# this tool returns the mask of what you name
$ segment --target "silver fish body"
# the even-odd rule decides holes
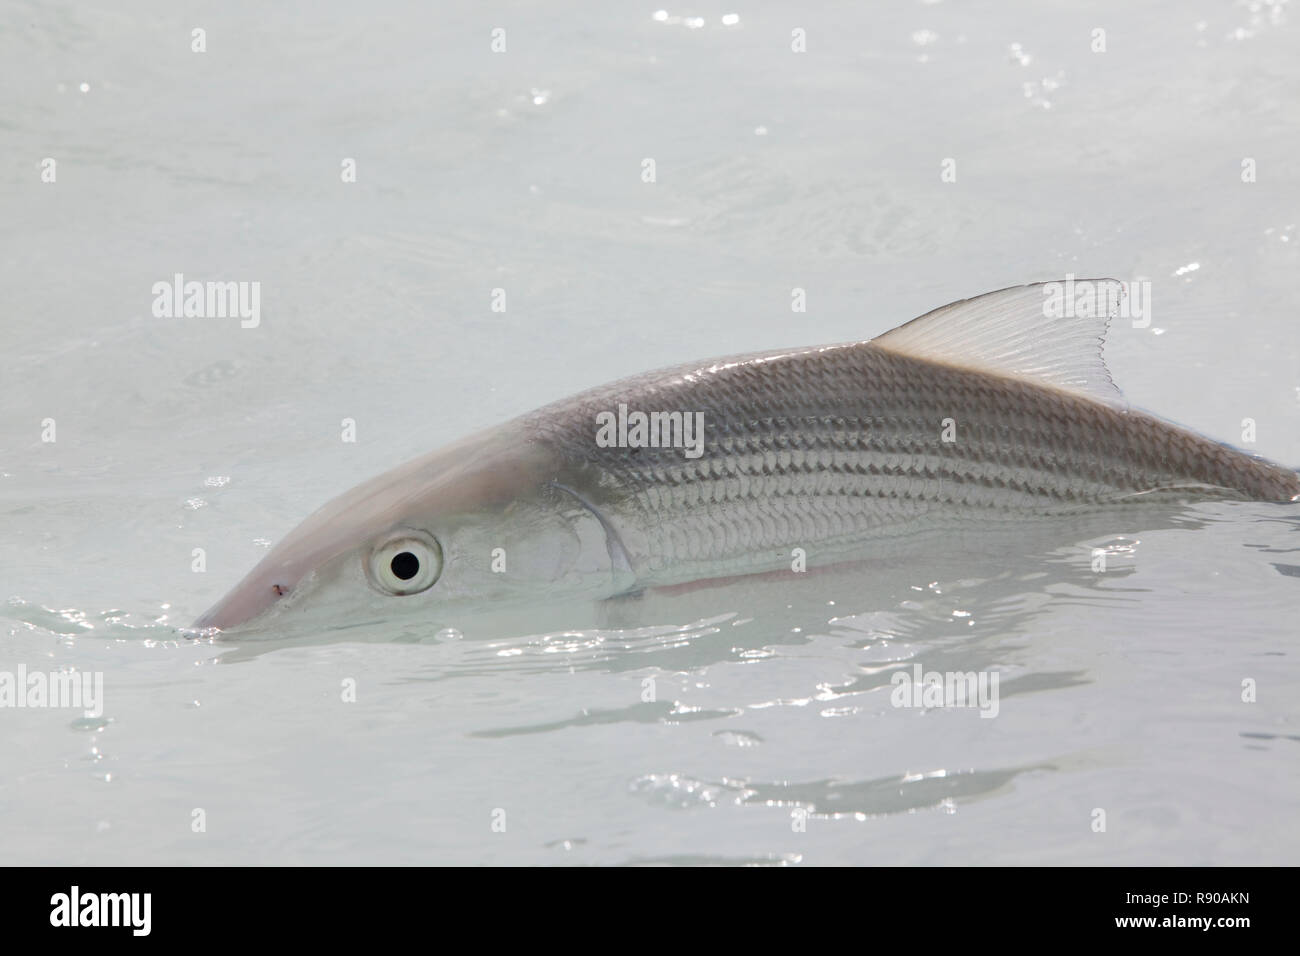
[[[330,626],[385,618],[399,610],[451,616],[477,607],[572,599],[599,599],[696,581],[828,565],[881,555],[916,534],[1186,498],[1214,497],[1270,501],[1300,500],[1300,475],[1124,405],[1101,360],[1101,342],[1113,304],[1095,315],[1064,321],[1041,306],[1043,286],[1025,286],[951,304],[870,341],[740,356],[647,373],[584,392],[442,449],[359,486],[310,516],[194,626],[225,629],[287,613],[319,609]],[[608,442],[602,427],[616,411],[702,422],[693,451],[669,440]],[[1097,279],[1097,288],[1112,298],[1123,294],[1122,284]],[[396,577],[400,560],[417,563],[410,579]]]
[[[522,419],[522,432],[548,451],[565,481],[581,488],[616,531],[641,586],[788,567],[795,546],[825,558],[851,552],[867,539],[912,531],[925,524],[1012,519],[1029,514],[1060,514],[1179,496],[1288,501],[1300,493],[1298,475],[1139,411],[1115,407],[1054,388],[915,359],[869,342],[752,357],[740,357],[615,383],[540,410]],[[687,459],[679,448],[595,447],[595,416],[619,403],[634,409],[678,409],[702,412],[705,432],[701,458]]]

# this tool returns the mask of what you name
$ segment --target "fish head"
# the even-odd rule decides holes
[[[608,597],[622,586],[608,546],[606,526],[565,485],[566,474],[553,453],[516,427],[504,426],[452,445],[365,482],[322,507],[279,542],[229,593],[195,621],[194,630],[241,630],[303,623],[319,629],[340,629],[402,616],[450,627],[471,611],[547,600]]]

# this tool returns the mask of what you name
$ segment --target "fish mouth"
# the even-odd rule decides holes
[[[224,631],[239,627],[261,616],[282,598],[290,594],[290,588],[284,584],[243,581],[196,619],[192,626],[192,630],[206,632],[215,630]]]

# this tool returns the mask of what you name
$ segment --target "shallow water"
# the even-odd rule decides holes
[[[667,11],[618,5],[379,5],[364,16],[310,4],[290,13],[234,2],[190,25],[141,2],[99,11],[32,2],[0,12],[3,63],[0,278],[7,293],[0,395],[0,670],[102,672],[103,717],[57,708],[0,709],[0,861],[16,863],[1101,863],[1295,863],[1300,841],[1294,810],[1300,775],[1300,511],[1277,505],[1223,502],[989,535],[982,548],[891,558],[780,590],[747,584],[636,607],[581,632],[432,633],[411,622],[301,639],[190,641],[178,633],[312,509],[361,479],[453,439],[593,384],[695,357],[869,337],[955,298],[1071,272],[1151,281],[1152,323],[1113,328],[1106,358],[1132,403],[1288,464],[1300,464],[1300,265],[1296,14],[1287,4],[1193,2],[1046,12],[1034,4],[913,4],[797,13],[771,3]],[[154,317],[152,285],[175,275],[261,282],[261,320]],[[925,670],[998,673],[998,710],[893,707],[890,675],[919,662]],[[189,51],[194,26],[207,29],[207,53]],[[807,53],[790,52],[792,29],[807,30]],[[506,28],[506,53],[489,51],[495,26]],[[57,182],[40,182],[43,158],[56,159]],[[806,289],[807,312],[791,312],[792,288]],[[1095,27],[1107,29],[1105,53],[1089,50]],[[357,182],[339,180],[346,157],[356,158]]]

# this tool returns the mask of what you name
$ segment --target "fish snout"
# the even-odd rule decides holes
[[[267,582],[265,578],[254,580],[250,576],[229,592],[199,617],[193,624],[194,630],[228,630],[242,625],[259,616],[290,592],[290,586],[281,583]]]

